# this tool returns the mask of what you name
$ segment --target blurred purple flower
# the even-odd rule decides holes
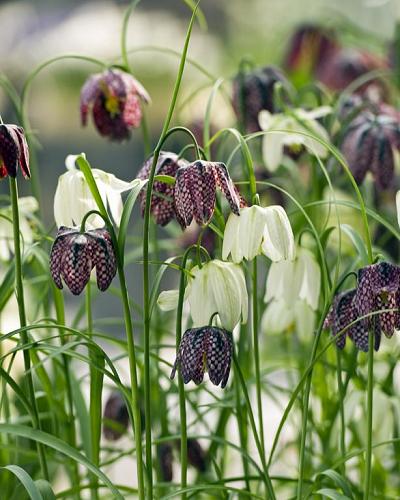
[[[164,482],[171,482],[173,479],[173,449],[171,444],[167,442],[162,442],[157,447],[157,452],[159,465],[160,469],[161,477]]]
[[[200,472],[205,472],[207,468],[206,455],[198,440],[194,438],[188,438],[187,442],[188,462],[195,468]]]
[[[90,105],[92,105],[92,115],[95,126],[101,135],[117,141],[128,139],[132,128],[136,128],[140,125],[142,117],[141,101],[146,103],[150,101],[150,97],[142,85],[130,74],[117,69],[109,69],[103,72],[95,74],[89,77],[82,88],[81,93],[81,101],[80,105],[81,121],[84,127],[87,123],[87,117]]]
[[[215,386],[221,384],[221,388],[225,387],[227,383],[230,371],[231,360],[233,351],[232,334],[225,329],[208,326],[190,329],[185,332],[182,338],[171,374],[171,379],[173,379],[178,367],[185,384],[192,380],[198,386],[203,380],[205,371],[207,370],[211,381]]]
[[[0,124],[0,179],[4,178],[8,176],[15,178],[18,170],[18,165],[20,166],[22,173],[25,178],[30,178],[29,159],[29,151],[23,128],[16,125],[8,124]]]
[[[52,247],[50,257],[50,269],[52,277],[57,287],[63,289],[62,279],[73,294],[78,295],[82,292],[89,280],[92,269],[96,267],[97,286],[101,291],[105,291],[111,283],[116,273],[117,267],[116,258],[110,234],[106,229],[98,229],[92,230],[82,233],[76,228],[69,228],[62,226],[59,229]]]
[[[129,423],[129,415],[126,403],[119,391],[113,391],[107,399],[103,416],[104,423],[103,424],[103,433],[105,438],[112,441],[116,441],[124,434],[128,427]]]
[[[153,185],[153,191],[151,199],[151,212],[157,224],[164,226],[170,222],[175,217],[175,211],[173,198],[174,190],[174,186],[160,181],[155,181]],[[174,177],[178,169],[187,165],[189,163],[184,159],[180,159],[176,154],[168,152],[161,151],[158,160],[155,172],[155,175],[166,175]],[[137,176],[138,179],[145,180],[149,178],[150,170],[152,165],[153,157],[150,157],[143,165]],[[143,217],[145,207],[147,187],[144,187],[140,194],[141,209]]]

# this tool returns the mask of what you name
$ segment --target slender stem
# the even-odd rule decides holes
[[[15,268],[15,291],[19,314],[21,328],[27,327],[27,323],[25,309],[24,294],[22,272],[22,262],[20,242],[19,212],[18,205],[18,191],[16,178],[9,177],[9,184],[12,208],[13,224],[14,252]],[[28,349],[23,350],[24,365],[28,390],[28,394],[32,408],[33,418],[33,427],[40,430],[40,422],[31,369],[30,355]],[[43,445],[37,442],[37,448],[39,461],[43,477],[48,480],[49,478],[47,463]],[[27,345],[29,342],[27,331],[23,330],[20,335],[21,341],[23,345]]]
[[[177,77],[174,88],[170,105],[158,143],[155,149],[147,187],[144,218],[143,241],[143,294],[144,316],[144,382],[145,404],[145,424],[146,446],[146,468],[148,483],[147,499],[151,500],[153,496],[152,444],[151,411],[150,360],[150,302],[149,269],[149,235],[150,215],[151,199],[155,174],[155,171],[162,145],[167,134],[175,107],[181,82],[182,80],[191,32],[197,7],[195,7],[187,32]]]
[[[145,110],[143,110],[143,113],[141,122],[142,138],[143,138],[144,154],[145,158],[146,158],[150,155],[151,151],[151,145],[149,128]]]
[[[346,454],[345,436],[346,428],[345,424],[344,405],[345,389],[343,384],[342,375],[341,353],[339,349],[336,349],[337,367],[337,378],[339,394],[339,402],[340,424],[340,452],[343,460]],[[341,469],[342,474],[345,478],[345,459],[343,462]]]
[[[372,436],[373,414],[373,372],[374,350],[374,334],[371,328],[369,332],[368,368],[367,389],[367,433],[366,456],[363,500],[368,500],[370,497],[371,473],[372,457]]]
[[[127,47],[127,32],[129,19],[134,9],[140,0],[133,0],[127,9],[125,13],[123,18],[123,22],[121,32],[121,58],[124,65],[130,73],[131,69],[129,62]]]

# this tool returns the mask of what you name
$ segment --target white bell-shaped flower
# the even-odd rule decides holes
[[[239,263],[244,259],[251,260],[257,255],[262,253],[275,262],[283,260],[291,260],[295,258],[295,246],[293,233],[290,222],[284,209],[280,206],[261,207],[256,205],[249,207],[245,207],[240,210],[240,217],[232,213],[228,218],[225,230],[223,243],[222,254],[223,259],[227,259],[230,254],[234,263]]]
[[[244,274],[242,268],[236,264],[215,259],[206,263],[200,269],[197,265],[189,271],[193,277],[188,284],[185,295],[190,305],[190,312],[193,322],[194,327],[204,326],[208,324],[212,315],[217,312],[222,327],[230,331],[241,321],[245,324],[248,314],[248,297]]]
[[[99,209],[92,195],[83,173],[75,166],[76,155],[69,155],[66,159],[67,172],[59,177],[58,183],[54,199],[54,215],[56,223],[58,227],[63,226],[71,227],[80,225],[84,216],[90,211]],[[98,169],[92,169],[92,173],[96,181],[99,192],[104,203],[109,209],[114,222],[119,226],[122,214],[123,206],[121,195],[122,192],[132,189],[143,183],[143,181],[136,179],[131,182],[126,182],[119,179],[114,175]],[[87,229],[94,229],[104,227],[104,220],[99,216],[93,215],[89,217],[86,225]]]
[[[331,113],[331,108],[327,106],[323,106],[310,111],[302,109],[292,109],[290,116],[282,113],[272,114],[268,111],[264,110],[259,113],[259,123],[262,130],[267,133],[263,136],[263,156],[265,164],[270,171],[275,171],[282,162],[285,146],[303,146],[312,154],[325,159],[328,151],[322,143],[306,134],[312,134],[326,142],[329,142],[329,137],[327,132],[317,119]]]

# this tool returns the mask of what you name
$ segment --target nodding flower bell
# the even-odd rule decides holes
[[[62,279],[73,294],[78,295],[82,292],[89,280],[92,269],[96,269],[97,286],[101,291],[105,291],[110,285],[116,273],[117,265],[115,253],[110,234],[105,228],[101,229],[90,230],[83,233],[77,228],[60,227],[51,250],[50,259],[50,269],[52,277],[57,287],[63,289]]]
[[[295,256],[295,246],[293,232],[287,214],[281,206],[262,207],[254,205],[254,206],[241,208],[240,213],[240,217],[234,214],[230,214],[226,225],[223,242],[222,256],[225,260],[230,254],[234,263],[239,263],[244,259],[251,260],[257,255],[262,253],[274,261],[287,260],[293,260]]]
[[[101,73],[95,74],[89,77],[82,88],[81,95],[80,109],[82,125],[86,125],[90,106],[92,105],[92,115],[94,123],[98,131],[101,135],[117,141],[128,139],[132,128],[136,128],[141,124],[142,115],[141,102],[150,103],[150,98],[147,92],[141,84],[130,74],[118,69],[109,69]]]
[[[245,127],[248,132],[256,132],[260,130],[258,119],[259,112],[263,110],[267,110],[273,113],[277,111],[274,101],[274,88],[277,82],[281,82],[284,87],[289,87],[289,82],[279,68],[272,66],[259,68],[249,73],[239,73],[235,78],[233,82],[233,107],[238,118],[243,120]]]
[[[221,383],[221,388],[225,387],[228,380],[233,350],[232,334],[225,329],[209,326],[204,327],[189,329],[185,332],[182,338],[171,374],[171,379],[173,379],[178,367],[185,384],[192,380],[198,386],[203,380],[205,371],[208,371],[210,381],[217,386]]]
[[[4,178],[8,176],[15,178],[17,176],[18,166],[20,166],[22,173],[25,178],[30,178],[31,175],[29,167],[29,152],[24,130],[23,128],[16,125],[8,124],[0,124],[0,179]]]
[[[361,183],[369,170],[371,172],[379,188],[386,189],[390,187],[394,179],[395,161],[394,151],[399,149],[400,145],[400,121],[393,116],[384,113],[376,115],[369,111],[365,111],[361,113],[351,122],[342,142],[341,149],[349,164],[350,168],[357,183]]]
[[[197,223],[201,225],[209,222],[213,215],[216,201],[216,188],[218,187],[224,194],[229,203],[231,210],[238,215],[242,201],[225,165],[221,163],[199,160],[179,168],[176,173],[176,181],[174,189],[174,201],[176,217],[182,228],[188,227],[194,218]]]
[[[151,206],[150,210],[157,224],[164,226],[170,222],[175,216],[175,212],[173,196],[174,192],[174,186],[170,184],[155,180],[153,186],[153,190],[151,200]],[[161,151],[157,163],[155,171],[155,175],[168,175],[174,178],[178,169],[187,165],[189,163],[184,159],[179,157],[173,153]],[[137,175],[137,179],[146,180],[149,178],[150,171],[154,157],[150,157],[144,164]],[[147,189],[145,186],[140,193],[141,210],[143,217],[146,201],[146,193]]]
[[[355,321],[337,340],[338,347],[344,348],[346,335],[353,340],[357,348],[363,351],[368,352],[368,333],[371,329],[375,337],[374,348],[378,351],[382,332],[388,338],[392,337],[393,333],[400,328],[400,267],[387,262],[382,262],[361,268],[358,272],[358,283],[356,289],[338,294],[335,298],[325,321],[325,327],[331,327],[334,336],[351,323]]]
[[[129,425],[129,415],[126,403],[119,391],[113,391],[107,399],[103,415],[103,433],[105,438],[112,441],[118,440],[126,431]]]

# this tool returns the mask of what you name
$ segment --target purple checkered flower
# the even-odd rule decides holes
[[[8,176],[15,178],[17,174],[18,166],[20,166],[22,173],[25,178],[30,178],[29,159],[29,151],[23,128],[16,125],[4,124],[0,124],[0,179],[4,178]]]
[[[176,173],[176,181],[174,189],[174,201],[176,217],[182,228],[188,227],[194,218],[197,223],[201,225],[208,223],[212,217],[214,212],[216,200],[216,189],[218,187],[223,192],[229,203],[232,212],[239,216],[239,211],[242,201],[238,192],[230,177],[225,164],[214,162],[199,160],[178,169]]]
[[[371,172],[379,188],[386,189],[392,185],[394,177],[395,161],[395,155],[394,151],[399,149],[400,145],[400,124],[398,119],[391,115],[387,114],[382,114],[376,115],[369,111],[364,111],[357,116],[351,123],[345,135],[341,148],[344,155],[348,162],[357,183],[361,183],[369,170]]]
[[[158,462],[162,480],[165,482],[171,482],[173,479],[173,448],[170,442],[163,442],[157,445],[157,450]]]
[[[101,291],[105,291],[111,283],[116,273],[117,267],[116,258],[110,234],[105,228],[92,230],[82,233],[76,228],[68,228],[62,225],[59,229],[50,254],[50,271],[56,286],[61,289],[63,288],[62,279],[70,290],[74,295],[79,295],[83,290],[90,278],[91,271],[96,267],[97,286]]]
[[[287,88],[289,85],[288,81],[280,69],[273,66],[268,66],[263,68],[259,68],[247,74],[238,73],[233,82],[233,108],[238,118],[244,121],[245,127],[248,132],[256,132],[260,130],[258,119],[259,112],[266,109],[272,113],[277,111],[274,102],[274,88],[277,82],[281,82]]]
[[[189,329],[185,332],[182,338],[171,374],[171,379],[173,379],[178,367],[186,385],[191,379],[198,386],[203,380],[205,371],[208,371],[209,377],[212,383],[217,386],[221,383],[221,388],[225,387],[227,383],[230,371],[231,360],[233,352],[232,334],[226,330],[218,327],[205,326],[204,327]]]
[[[87,123],[87,118],[91,104],[92,106],[92,115],[94,123],[98,131],[102,136],[106,136],[113,140],[119,141],[130,138],[130,129],[139,127],[142,117],[142,111],[141,106],[142,102],[148,103],[150,98],[147,92],[141,84],[130,74],[117,69],[109,69],[104,72],[92,75],[85,83],[81,91],[81,100],[80,104],[81,122],[84,127]]]
[[[153,185],[153,191],[151,201],[151,212],[157,224],[164,226],[168,224],[175,216],[175,211],[173,199],[174,190],[174,186],[160,181],[155,181]],[[178,169],[187,165],[187,161],[179,158],[176,154],[168,152],[161,151],[156,167],[155,175],[166,175],[174,177]],[[145,180],[149,179],[150,170],[152,165],[153,157],[150,157],[143,165],[137,176],[138,179]],[[144,213],[146,198],[146,187],[144,187],[140,194],[142,217]]]
[[[200,472],[205,472],[207,468],[207,464],[206,455],[204,450],[197,439],[193,438],[188,438],[187,443],[187,449],[188,461],[190,465],[191,465]]]
[[[103,432],[104,436],[107,440],[116,441],[124,434],[128,427],[129,423],[129,415],[126,403],[119,391],[113,391],[108,398],[104,409],[103,418],[104,421],[103,426]]]

